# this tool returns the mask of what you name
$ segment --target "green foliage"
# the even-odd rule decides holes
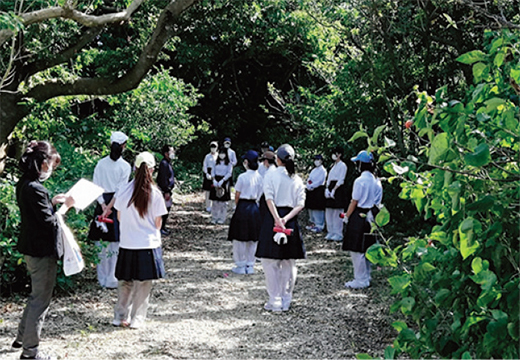
[[[519,235],[520,169],[519,164],[520,136],[518,95],[515,91],[516,83],[512,75],[520,69],[520,34],[508,31],[498,33],[486,32],[487,46],[483,51],[472,51],[457,58],[462,63],[468,65],[482,64],[486,69],[485,74],[474,71],[475,85],[465,89],[466,95],[463,100],[450,100],[444,88],[439,89],[434,96],[418,92],[420,101],[410,134],[417,134],[419,153],[404,158],[387,146],[374,147],[387,161],[385,168],[401,181],[401,197],[414,203],[417,209],[425,218],[434,220],[435,224],[429,234],[423,237],[409,238],[406,244],[395,247],[376,245],[369,249],[367,256],[372,262],[393,267],[402,272],[389,279],[393,294],[399,295],[398,299],[391,307],[391,311],[400,311],[407,319],[393,324],[400,334],[394,343],[395,355],[405,353],[414,358],[432,357],[461,358],[518,358],[519,298]],[[497,58],[498,54],[508,54]]]

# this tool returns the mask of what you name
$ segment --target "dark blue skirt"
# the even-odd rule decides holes
[[[364,209],[357,207],[356,208],[349,218],[347,225],[343,228],[343,240],[342,249],[348,251],[363,253],[372,245],[376,242],[374,235],[369,234],[371,229],[370,223],[366,221],[366,218],[361,216],[361,214],[367,214],[370,209]]]
[[[292,218],[286,225],[286,228],[293,229],[292,235],[287,237],[288,241],[286,245],[280,245],[274,242],[273,238],[275,234],[273,230],[274,226],[274,218],[270,212],[270,210],[263,220],[257,250],[255,256],[259,258],[282,259],[302,259],[306,257],[304,245],[301,234],[300,228],[298,224],[297,217]],[[280,217],[283,217],[293,209],[288,207],[278,207],[277,209]]]
[[[260,213],[259,208],[255,200],[250,200],[240,199],[231,220],[228,235],[228,240],[249,241],[258,241],[261,226],[260,219]]]
[[[153,249],[128,249],[120,248],[116,265],[115,275],[118,280],[130,281],[135,280],[141,281],[158,279],[165,277],[165,270],[162,255],[162,251],[161,247]]]
[[[97,241],[101,240],[111,242],[118,242],[120,238],[119,226],[119,222],[117,218],[117,212],[115,208],[112,208],[112,213],[107,217],[114,221],[113,224],[107,223],[106,224],[108,231],[106,234],[101,229],[97,227],[95,221],[98,216],[102,214],[103,211],[101,206],[96,201],[97,205],[94,214],[94,218],[90,225],[88,236],[89,239]],[[105,193],[102,195],[106,205],[108,205],[112,199],[115,193]]]

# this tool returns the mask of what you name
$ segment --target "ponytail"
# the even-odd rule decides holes
[[[50,160],[49,165],[55,167],[59,165],[61,161],[61,158],[55,147],[46,141],[36,141],[32,140],[29,144],[19,161],[19,166],[22,172],[31,179],[35,179],[39,177],[43,161]]]
[[[146,163],[143,162],[137,170],[136,173],[133,192],[131,198],[128,203],[128,207],[133,203],[139,214],[143,218],[147,214],[152,192],[153,179],[148,167]]]
[[[117,161],[121,156],[123,151],[123,144],[120,144],[116,142],[112,142],[111,145],[110,157],[113,161]]]
[[[289,159],[285,160],[282,160],[283,165],[284,164],[287,171],[290,177],[293,177],[295,173],[295,163],[293,159]]]

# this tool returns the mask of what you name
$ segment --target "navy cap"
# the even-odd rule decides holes
[[[229,137],[225,137],[227,138],[224,138],[224,142],[231,142],[231,139]]]
[[[314,155],[313,159],[318,160],[323,160],[323,156],[321,154],[317,154],[315,155]]]
[[[250,162],[253,162],[258,161],[258,154],[257,152],[253,150],[248,150],[242,157],[242,159],[246,159]]]
[[[359,161],[363,163],[369,163],[373,161],[374,159],[372,153],[368,153],[367,151],[363,150],[364,151],[360,151],[356,157],[352,157],[351,160],[353,162]]]

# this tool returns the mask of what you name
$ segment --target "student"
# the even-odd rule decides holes
[[[343,149],[340,147],[335,147],[332,152],[332,159],[334,162],[333,166],[329,172],[326,184],[325,194],[326,202],[326,207],[325,211],[327,231],[326,240],[342,241],[343,237],[343,222],[339,215],[343,213],[346,206],[346,197],[344,184],[347,171],[347,165],[342,161]]]
[[[306,202],[305,207],[308,208],[311,225],[306,228],[313,232],[319,233],[325,228],[325,199],[324,195],[325,189],[325,184],[327,176],[327,172],[324,166],[322,165],[323,161],[322,155],[318,154],[313,157],[314,163],[314,168],[309,175],[306,185]]]
[[[237,165],[238,161],[236,156],[236,152],[232,149],[231,148],[231,139],[228,137],[227,136],[224,140],[223,144],[224,146],[227,150],[229,160],[232,166],[233,167],[235,167]]]
[[[345,283],[345,287],[357,289],[370,286],[371,277],[370,272],[371,268],[370,263],[365,256],[366,251],[375,241],[369,242],[369,238],[365,239],[364,234],[369,234],[371,227],[371,223],[377,213],[382,200],[382,187],[381,182],[375,175],[375,163],[372,154],[362,150],[356,157],[351,158],[351,161],[355,163],[356,168],[361,174],[354,182],[352,194],[352,199],[343,220],[346,225],[342,249],[350,252],[354,270],[354,280]]]
[[[20,167],[22,175],[16,186],[16,196],[21,218],[20,233],[17,245],[18,251],[24,255],[24,259],[31,279],[31,292],[19,324],[16,338],[12,345],[12,350],[16,351],[23,348],[20,359],[52,359],[39,351],[40,336],[45,316],[49,307],[56,280],[57,268],[57,261],[61,257],[59,244],[61,234],[55,210],[55,206],[60,202],[67,211],[74,203],[72,197],[61,194],[57,195],[51,199],[47,190],[42,183],[51,176],[52,172],[61,162],[61,157],[52,145],[44,141],[31,141],[20,160]]]
[[[228,149],[224,147],[219,149],[218,159],[215,166],[211,173],[213,185],[210,191],[210,198],[212,201],[212,207],[211,211],[213,224],[223,224],[226,219],[228,202],[230,199],[230,182],[233,167],[228,156]]]
[[[143,152],[138,155],[135,161],[136,174],[135,179],[120,189],[116,194],[116,200],[114,206],[118,211],[118,216],[121,223],[121,233],[120,248],[116,268],[116,276],[119,280],[118,293],[118,300],[114,310],[114,319],[112,323],[115,326],[129,326],[133,328],[139,328],[143,323],[146,317],[152,280],[164,277],[165,271],[162,257],[160,229],[163,215],[168,214],[161,191],[154,185],[152,176],[155,165],[155,159],[151,153]]]
[[[170,231],[166,229],[166,223],[170,210],[172,206],[172,189],[174,188],[175,182],[174,172],[171,163],[171,161],[175,156],[174,148],[169,145],[164,145],[162,149],[163,158],[160,163],[157,176],[157,184],[163,195],[168,213],[163,216],[161,230],[161,235],[169,235]]]
[[[210,152],[205,157],[203,163],[203,183],[202,187],[205,193],[205,208],[207,212],[211,212],[211,201],[209,197],[212,184],[213,184],[212,171],[214,169],[218,155],[217,150],[219,144],[215,141],[210,142]]]
[[[119,131],[116,131],[111,134],[111,146],[110,155],[103,158],[98,162],[95,168],[93,178],[93,182],[103,188],[105,191],[98,199],[98,204],[94,212],[94,218],[91,223],[88,238],[95,241],[96,246],[99,250],[98,256],[100,261],[97,265],[97,275],[99,284],[105,288],[117,288],[118,282],[115,276],[115,268],[119,245],[119,238],[120,230],[116,212],[112,212],[112,207],[115,201],[114,194],[123,186],[128,183],[131,172],[131,166],[122,157],[123,150],[125,149],[128,138],[125,134]],[[97,221],[98,216],[105,217],[109,217],[114,223],[101,223]],[[100,242],[102,241],[109,242],[106,246]]]
[[[235,197],[236,209],[231,220],[228,235],[228,240],[233,240],[233,258],[236,266],[231,270],[236,274],[254,274],[255,255],[260,229],[260,215],[259,208],[257,203],[263,192],[262,182],[262,178],[258,172],[258,153],[250,149],[242,158],[244,167],[247,171],[240,175],[235,186],[236,192]]]
[[[305,251],[297,218],[300,211],[304,208],[305,200],[305,187],[300,177],[295,174],[295,151],[289,144],[283,144],[277,150],[277,163],[279,167],[275,170],[266,174],[264,178],[264,192],[269,210],[269,214],[263,219],[256,256],[261,259],[266,279],[266,286],[269,297],[269,301],[265,304],[264,309],[271,311],[289,311],[297,274],[296,259],[305,258]],[[284,229],[292,229],[292,235],[284,235],[273,231],[274,226]]]

